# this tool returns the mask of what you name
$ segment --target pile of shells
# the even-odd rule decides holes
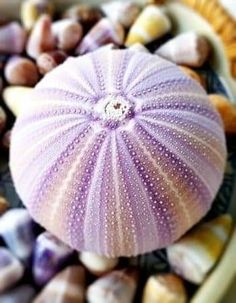
[[[219,259],[230,235],[233,224],[230,214],[221,215],[209,222],[201,223],[171,246],[166,249],[167,271],[159,271],[148,277],[141,274],[136,259],[110,259],[87,252],[77,253],[48,232],[43,230],[33,222],[27,210],[23,209],[10,209],[10,203],[1,195],[0,200],[0,302],[24,303],[35,302],[88,302],[127,303],[136,302],[149,303],[166,302],[181,303],[188,302],[191,295],[185,285],[200,285],[204,281]],[[116,1],[97,7],[79,4],[64,11],[60,19],[56,19],[55,8],[49,0],[24,0],[21,9],[21,22],[11,21],[0,26],[0,91],[3,101],[0,106],[0,128],[1,150],[7,153],[10,146],[11,130],[14,119],[22,110],[27,110],[30,104],[29,96],[32,89],[45,75],[72,56],[80,56],[100,48],[112,49],[125,47],[137,52],[151,52],[175,63],[190,77],[194,79],[207,90],[206,80],[197,70],[207,62],[212,50],[210,42],[204,37],[194,32],[187,32],[175,37],[171,36],[172,22],[165,13],[164,4],[148,4],[143,7],[131,1],[120,2]],[[225,96],[209,93],[209,98],[221,114],[226,134],[236,135],[236,109]]]

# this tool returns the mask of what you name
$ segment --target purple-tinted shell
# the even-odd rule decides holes
[[[112,257],[135,255],[166,246],[177,239],[204,216],[210,207],[222,180],[226,155],[225,138],[220,117],[209,102],[206,94],[200,85],[188,77],[175,65],[157,56],[125,50],[99,50],[84,56],[70,59],[47,75],[37,86],[32,97],[31,108],[20,115],[13,130],[11,143],[10,164],[17,191],[35,220],[45,227],[59,238],[77,250],[85,250]]]

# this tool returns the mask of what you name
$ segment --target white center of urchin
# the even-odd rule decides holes
[[[99,101],[96,107],[96,111],[99,112],[103,119],[109,120],[120,121],[124,120],[128,115],[131,108],[131,107],[130,103],[121,97],[113,96],[109,96]]]

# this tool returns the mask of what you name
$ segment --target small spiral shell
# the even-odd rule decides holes
[[[12,133],[10,160],[11,169],[17,191],[35,220],[73,248],[92,252],[110,257],[135,255],[167,246],[182,235],[208,211],[222,181],[226,155],[225,139],[221,120],[202,87],[183,73],[179,67],[155,55],[127,50],[99,50],[81,57],[71,58],[43,78],[33,91],[29,108],[20,114]]]

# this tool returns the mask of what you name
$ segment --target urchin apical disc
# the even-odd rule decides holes
[[[87,55],[70,59],[43,78],[36,87],[32,96],[32,106],[18,118],[12,133],[10,164],[17,191],[35,220],[65,242],[78,250],[90,251],[109,256],[127,256],[139,254],[169,245],[197,222],[209,209],[222,180],[226,154],[224,133],[219,116],[209,102],[206,94],[200,85],[182,73],[177,66],[154,55],[126,50],[100,50]]]

